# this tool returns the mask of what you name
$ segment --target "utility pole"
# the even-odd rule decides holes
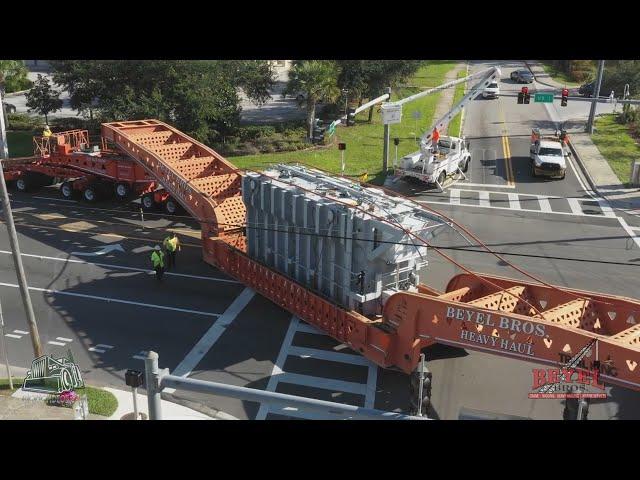
[[[22,299],[27,319],[29,326],[31,339],[35,357],[41,357],[43,353],[38,330],[22,262],[17,235],[13,218],[6,184],[2,165],[2,161],[0,161],[0,191],[4,214],[8,232],[16,272]],[[0,160],[1,160],[8,159],[8,150],[4,119],[4,107],[2,99],[2,90],[0,90]]]
[[[384,128],[384,136],[383,159],[383,171],[386,176],[388,169],[389,146],[390,138],[390,125],[385,123]],[[391,99],[391,87],[387,87],[386,92],[389,96],[386,101],[389,102]]]
[[[593,131],[594,121],[596,109],[602,81],[604,69],[604,60],[600,60],[598,70],[597,79],[594,92],[587,124],[587,133],[592,135]]]

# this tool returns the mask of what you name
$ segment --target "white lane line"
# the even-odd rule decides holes
[[[291,346],[289,350],[289,355],[299,356],[301,358],[310,358],[336,362],[365,366],[369,366],[369,363],[366,358],[358,355],[350,354],[312,348],[293,346]]]
[[[70,342],[73,340],[71,339],[70,339],[62,337],[56,337],[56,341],[57,340],[64,342]]]
[[[46,342],[49,344],[60,346],[65,346],[66,344],[61,342],[51,341]]]
[[[557,215],[577,216],[570,212],[545,211],[529,209],[522,209],[517,212],[528,212],[540,214],[541,213],[545,213]],[[485,208],[503,210],[510,211],[514,211],[509,207],[489,206],[487,207],[480,205],[464,204],[459,205],[463,207],[478,208]],[[418,200],[417,199],[417,203],[432,204],[442,206],[447,204],[445,203],[436,201]],[[579,216],[583,217],[586,215],[581,215]],[[607,217],[599,217],[602,218],[609,218]]]
[[[32,196],[31,198],[39,199],[56,201],[70,203],[77,203],[76,201],[63,199],[59,199],[47,197],[37,196]]]
[[[29,287],[29,290],[60,295],[71,296],[109,302],[118,303],[164,310],[181,312],[207,316],[219,317],[219,314],[195,310],[186,309],[145,303],[92,295],[69,292],[35,287]],[[13,284],[0,282],[0,286],[3,286],[13,288],[18,288],[18,284]]]
[[[566,198],[566,199],[574,215],[580,216],[584,216],[584,213],[581,205],[578,199],[571,197]]]
[[[94,347],[90,347],[88,350],[88,351],[100,353],[105,353],[105,350]]]
[[[460,190],[456,189],[450,189],[450,204],[455,205],[459,205],[460,203]]]
[[[266,391],[273,392],[275,391],[279,380],[279,376],[283,373],[284,364],[288,355],[288,350],[291,344],[296,331],[301,331],[300,327],[305,326],[295,315],[291,319],[290,324],[283,340],[280,350],[273,367],[266,390]],[[255,419],[258,420],[264,420],[270,411],[270,405],[262,402]]]
[[[636,235],[635,234],[633,230],[627,223],[624,219],[620,217],[616,217],[622,227],[626,232],[633,240],[640,249],[640,237]]]
[[[18,339],[19,339],[23,337],[21,335],[9,334],[5,334],[6,338],[7,337]]]
[[[458,185],[463,186],[481,187],[494,188],[499,188],[514,189],[517,187],[514,185],[506,185],[490,184],[472,183],[462,182]]]
[[[314,411],[303,411],[293,407],[289,407],[273,405],[269,413],[274,414],[308,420],[347,420],[352,418],[352,416],[341,414],[333,414]]]
[[[346,392],[366,396],[366,385],[364,384],[327,378],[293,373],[283,372],[278,379],[279,383],[286,383],[334,391]]]
[[[43,259],[67,263],[84,264],[116,269],[133,271],[144,272],[150,275],[155,275],[154,271],[149,269],[109,264],[93,262],[68,258],[64,258],[22,253],[20,256],[44,260]],[[165,272],[165,275],[172,276],[190,278],[220,282],[226,283],[241,284],[241,282],[235,280],[231,280],[213,277],[202,276],[169,272]],[[0,250],[0,254],[12,255],[12,252],[4,250]]]
[[[297,331],[304,333],[307,333],[321,335],[326,335],[322,331],[313,326],[302,321],[299,321],[298,328],[297,326]]]
[[[175,369],[171,374],[175,376],[188,377],[201,360],[213,346],[241,312],[255,296],[255,291],[246,287],[240,294],[196,344]],[[162,390],[168,393],[173,393],[176,389],[170,388]]]
[[[543,212],[548,213],[554,213],[551,208],[549,200],[547,197],[538,197],[538,201],[540,206],[540,210]]]
[[[27,335],[29,334],[29,332],[20,330],[13,330],[13,332],[18,334]]]
[[[478,191],[479,199],[479,205],[485,207],[491,207],[490,201],[489,198],[489,192],[487,191]]]
[[[114,347],[115,346],[104,344],[97,344],[96,347],[100,348],[113,349]]]
[[[519,201],[519,197],[516,193],[508,192],[509,204],[511,209],[517,210],[521,210],[520,202]]]

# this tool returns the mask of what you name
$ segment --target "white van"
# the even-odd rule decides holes
[[[498,98],[500,93],[498,83],[494,81],[494,82],[491,83],[483,90],[482,95],[483,98]]]

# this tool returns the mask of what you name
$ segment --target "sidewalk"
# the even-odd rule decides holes
[[[42,399],[47,396],[26,392],[22,392],[20,388],[12,396],[0,394],[0,420],[74,420],[74,413],[72,409],[46,405]],[[237,420],[236,418],[226,413],[191,402],[179,399],[170,394],[163,394],[161,405],[163,420]],[[130,391],[107,387],[96,387],[111,392],[116,398],[118,402],[118,408],[110,418],[91,414],[88,420],[121,420],[126,415],[128,420],[133,418],[133,395]],[[148,419],[148,404],[146,395],[139,392],[137,398],[139,412],[144,414]],[[25,377],[29,369],[11,366],[11,372],[13,377]],[[6,368],[4,363],[0,363],[0,377],[6,377]],[[14,388],[22,386],[14,382]]]
[[[433,121],[435,122],[449,111],[453,105],[453,101],[455,92],[455,88],[447,88],[442,91],[434,112]],[[467,63],[458,63],[453,69],[446,73],[443,82],[446,83],[457,79],[460,71],[467,68]],[[447,135],[448,125],[439,133],[442,135]],[[457,135],[459,132],[453,132],[453,135]]]

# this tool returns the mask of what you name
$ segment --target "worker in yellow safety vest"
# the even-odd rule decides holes
[[[43,132],[43,137],[48,137],[52,136],[52,133],[48,125],[45,125]]]
[[[176,264],[176,256],[177,252],[181,250],[181,246],[178,238],[175,232],[165,238],[163,244],[168,257],[167,268],[169,270],[175,268]]]
[[[164,263],[164,254],[161,249],[159,245],[157,245],[151,255],[151,261],[154,269],[156,273],[156,277],[158,281],[161,281],[164,273],[165,268]]]

